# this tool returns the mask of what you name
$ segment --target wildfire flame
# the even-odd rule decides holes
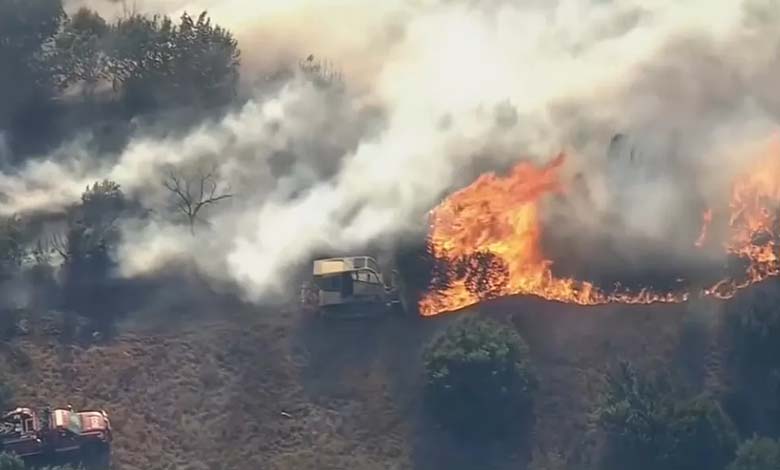
[[[686,302],[692,294],[688,291],[662,292],[646,288],[630,291],[617,285],[609,292],[585,281],[553,275],[552,262],[541,250],[540,202],[544,196],[566,194],[560,172],[567,158],[562,154],[545,165],[537,166],[528,162],[520,162],[505,176],[490,173],[484,174],[469,186],[451,195],[431,212],[428,251],[440,269],[435,269],[430,289],[419,302],[420,313],[427,316],[460,309],[486,299],[512,295],[531,295],[554,301],[584,305],[613,303],[640,304]],[[694,245],[700,248],[711,241],[711,226],[718,217],[728,216],[729,233],[723,245],[725,253],[746,261],[746,275],[737,279],[727,278],[697,293],[722,298],[731,298],[738,290],[780,273],[780,226],[780,144],[774,142],[756,165],[733,182],[728,209],[722,215],[709,208],[702,216],[702,230]]]

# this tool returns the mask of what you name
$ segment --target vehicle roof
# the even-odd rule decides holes
[[[315,276],[341,273],[354,271],[360,269],[369,269],[368,264],[369,260],[376,264],[376,261],[372,256],[362,256],[339,257],[320,259],[314,261],[313,273]]]
[[[34,414],[33,410],[29,408],[20,407],[15,409],[4,412],[1,416],[5,417],[14,414],[19,413]]]
[[[354,255],[356,256],[340,257],[336,257],[324,258],[316,260],[315,261],[315,262],[320,261],[337,261],[342,260],[342,261],[346,260],[365,259],[370,259],[374,260],[375,259],[371,256],[365,255]]]

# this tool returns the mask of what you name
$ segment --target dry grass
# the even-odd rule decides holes
[[[115,428],[114,468],[119,470],[190,469],[238,470],[419,469],[524,468],[533,448],[579,460],[589,430],[587,415],[595,402],[599,371],[619,358],[631,359],[646,367],[666,367],[674,362],[685,307],[579,308],[530,300],[510,299],[482,307],[483,314],[513,322],[527,339],[542,382],[536,407],[537,425],[524,445],[490,446],[454,442],[425,419],[420,400],[419,355],[431,336],[456,319],[457,314],[430,320],[406,319],[330,324],[302,322],[298,312],[266,312],[248,311],[180,317],[176,320],[154,322],[137,318],[121,328],[119,337],[105,346],[62,346],[56,338],[41,334],[19,339],[0,353],[0,371],[10,375],[17,386],[19,400],[35,404],[71,402],[76,407],[104,407],[111,414]],[[12,359],[13,354],[30,359],[29,368]]]
[[[265,469],[386,468],[387,461],[397,461],[403,467],[408,456],[393,434],[400,422],[389,426],[390,439],[371,435],[370,427],[381,424],[391,406],[373,398],[382,396],[384,376],[380,372],[360,383],[361,397],[336,399],[326,392],[315,401],[299,379],[308,365],[292,345],[295,335],[290,326],[258,316],[238,320],[200,321],[165,332],[125,333],[109,345],[85,348],[61,345],[54,337],[31,337],[16,341],[3,354],[3,367],[16,384],[18,401],[26,403],[71,403],[77,407],[102,407],[109,411],[115,428],[114,469]],[[33,365],[27,369],[8,360],[11,350],[28,355]],[[373,413],[378,405],[384,413]]]

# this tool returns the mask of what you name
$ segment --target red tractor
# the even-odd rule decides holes
[[[46,408],[38,412],[30,408],[18,408],[4,414],[0,419],[0,452],[11,452],[23,458],[41,456],[54,456],[69,453],[77,453],[101,458],[109,456],[112,439],[112,434],[110,421],[105,411],[84,411],[76,412],[70,407],[54,409]]]

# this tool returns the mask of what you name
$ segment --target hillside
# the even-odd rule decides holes
[[[453,442],[425,419],[420,400],[419,355],[431,336],[461,315],[481,314],[468,311],[429,319],[401,318],[343,323],[325,323],[308,319],[294,307],[251,307],[209,293],[137,313],[125,319],[116,338],[99,346],[63,346],[57,337],[47,335],[42,319],[28,336],[17,338],[3,349],[0,369],[14,380],[20,402],[37,404],[70,402],[77,407],[105,407],[111,414],[115,427],[114,468],[118,470],[153,469],[380,469],[523,468],[532,448],[560,452],[574,461],[587,461],[591,444],[587,416],[598,388],[598,373],[618,359],[631,359],[643,366],[666,367],[677,360],[690,306],[612,307],[579,308],[529,299],[505,299],[479,308],[482,314],[514,324],[528,341],[541,380],[535,427],[530,435],[504,445],[493,446]],[[703,375],[704,349],[688,370],[690,378]]]

